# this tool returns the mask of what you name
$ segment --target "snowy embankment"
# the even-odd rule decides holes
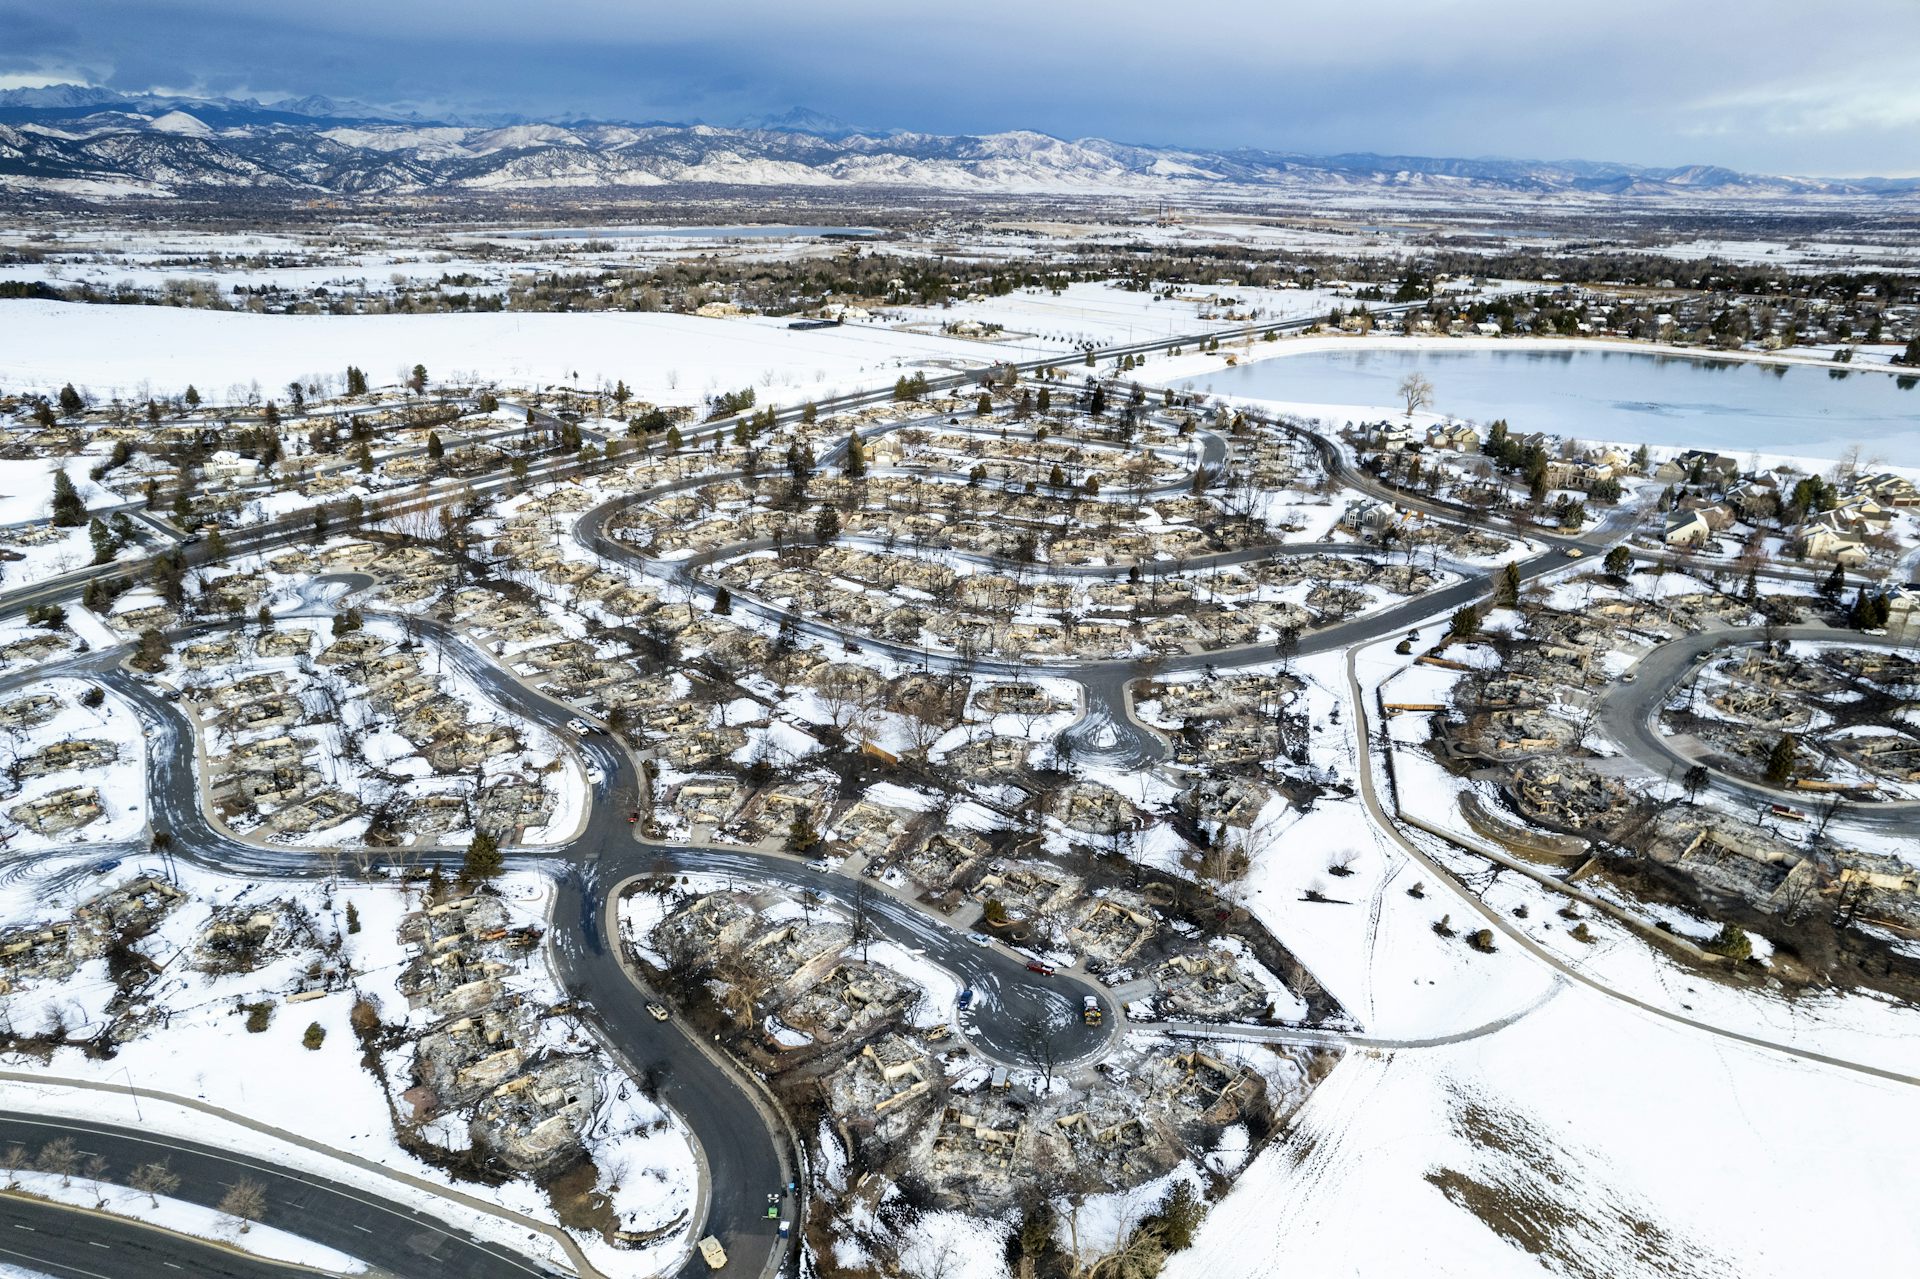
[[[860,325],[814,331],[792,331],[785,320],[756,317],[717,319],[658,312],[484,313],[419,316],[270,316],[164,307],[101,306],[27,300],[0,301],[0,329],[10,336],[0,355],[0,385],[53,392],[69,380],[96,395],[181,392],[190,382],[207,394],[255,384],[271,387],[358,364],[377,381],[400,380],[414,363],[424,364],[437,381],[464,379],[505,383],[594,385],[623,379],[639,400],[695,406],[714,393],[752,387],[763,403],[796,404],[846,391],[886,385],[907,368],[965,368],[989,363],[995,354],[976,343]]]

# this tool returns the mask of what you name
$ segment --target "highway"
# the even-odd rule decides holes
[[[372,1194],[258,1158],[175,1137],[141,1133],[91,1121],[0,1111],[0,1146],[20,1145],[31,1153],[59,1137],[71,1138],[82,1159],[95,1154],[107,1159],[106,1180],[124,1184],[138,1166],[163,1160],[181,1182],[169,1197],[216,1209],[232,1184],[249,1179],[263,1186],[267,1205],[263,1223],[342,1252],[396,1275],[431,1274],[493,1279],[524,1279],[555,1274],[550,1268]],[[187,1274],[286,1275],[291,1268],[238,1257],[229,1252],[94,1215],[83,1218],[58,1211],[52,1220],[28,1221],[20,1233],[40,1236],[30,1241],[0,1235],[0,1247],[32,1242],[61,1264],[101,1270],[109,1259],[115,1274],[157,1274],[176,1261],[187,1265]],[[109,1233],[114,1259],[98,1257],[99,1246],[90,1242]],[[20,1201],[0,1195],[0,1212],[16,1207]]]
[[[315,1272],[277,1264],[123,1219],[45,1203],[11,1194],[0,1194],[0,1265],[55,1279],[155,1279],[174,1274],[187,1279],[290,1279]]]

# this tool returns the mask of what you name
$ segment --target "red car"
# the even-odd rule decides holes
[[[1055,971],[1053,967],[1039,961],[1030,961],[1025,965],[1029,971],[1044,975],[1053,975]]]

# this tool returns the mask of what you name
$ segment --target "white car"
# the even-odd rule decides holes
[[[565,725],[578,735],[583,737],[592,733],[593,729],[589,723],[582,719],[576,717],[568,720]]]

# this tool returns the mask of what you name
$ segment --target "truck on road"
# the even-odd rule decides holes
[[[1088,1026],[1098,1026],[1102,1024],[1103,1013],[1097,998],[1092,995],[1083,996],[1083,1023]]]

